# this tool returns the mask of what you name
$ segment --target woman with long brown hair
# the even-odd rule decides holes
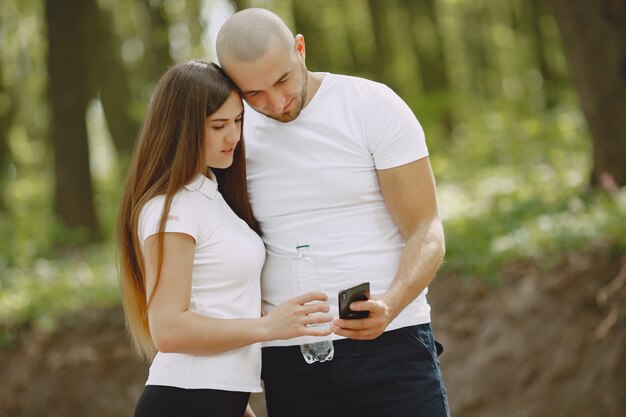
[[[135,345],[145,357],[153,358],[146,386],[135,411],[135,416],[253,416],[250,406],[246,407],[250,392],[260,391],[260,342],[306,335],[326,335],[330,331],[307,327],[311,324],[330,321],[326,302],[307,304],[312,301],[327,301],[324,293],[309,293],[294,298],[261,317],[260,273],[266,255],[248,200],[242,132],[243,106],[237,90],[216,64],[195,60],[169,68],[156,87],[147,116],[137,143],[122,197],[118,226],[122,299],[128,328]]]

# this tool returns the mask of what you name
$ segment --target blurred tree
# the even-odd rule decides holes
[[[533,41],[533,49],[538,69],[540,71],[543,81],[543,86],[546,96],[546,106],[550,108],[556,105],[557,100],[556,93],[556,84],[559,78],[550,65],[547,56],[547,43],[546,38],[541,27],[541,20],[550,15],[549,6],[544,0],[533,0],[521,3],[527,7],[528,17],[531,23],[531,33]]]
[[[236,11],[238,11],[251,7],[249,1],[247,0],[231,0],[231,2],[233,5]]]
[[[148,17],[148,23],[144,29],[142,38],[144,44],[147,79],[151,82],[156,82],[173,62],[170,52],[169,35],[169,23],[167,14],[165,8],[165,2],[161,0],[156,1],[146,0],[142,0],[141,3]]]
[[[93,200],[87,132],[85,117],[89,94],[88,77],[85,63],[87,59],[87,47],[84,36],[83,25],[91,24],[85,18],[86,12],[84,0],[68,0],[61,2],[53,0],[45,0],[45,17],[47,25],[48,51],[48,84],[51,113],[50,134],[54,150],[55,196],[55,212],[63,224],[70,229],[85,229],[88,233],[88,238],[93,239],[99,237],[97,220]]]
[[[313,71],[334,71],[335,69],[328,65],[334,60],[330,56],[330,52],[325,41],[325,35],[324,31],[320,26],[320,20],[318,17],[321,12],[318,5],[311,2],[292,1],[292,10],[294,22],[293,32],[303,34],[307,45],[311,47],[311,53],[306,56],[307,67]]]
[[[354,25],[349,22],[342,26],[345,32],[347,47],[347,53],[345,58],[346,64],[346,72],[349,74],[356,74],[365,69],[366,66],[364,61],[358,52],[355,37],[357,36],[354,32]],[[342,16],[344,21],[350,18],[353,12],[353,1],[349,0],[338,0],[338,11]]]
[[[190,37],[190,41],[192,45],[192,57],[203,58],[208,54],[204,47],[202,40],[203,33],[205,29],[202,18],[202,11],[204,0],[187,0],[185,12],[186,16],[186,23],[189,29]]]
[[[0,212],[6,211],[7,207],[5,199],[5,191],[9,174],[9,168],[12,158],[8,141],[8,133],[12,123],[15,110],[14,103],[14,99],[11,94],[5,86],[2,68],[0,65]]]
[[[371,29],[373,33],[375,46],[374,52],[371,57],[370,66],[370,71],[376,81],[383,82],[393,87],[393,81],[389,78],[386,70],[389,66],[391,49],[389,39],[388,10],[390,1],[378,0],[368,0],[368,4],[371,23]]]
[[[100,8],[96,0],[84,0],[85,20],[92,23],[84,25],[86,31],[85,39],[89,47],[89,53],[86,57],[85,66],[88,70],[90,89],[90,97],[99,95],[112,139],[116,149],[120,153],[131,154],[139,127],[139,123],[131,117],[130,108],[132,96],[126,71],[124,67],[120,51],[120,41],[113,29],[111,16],[107,11]]]
[[[418,92],[416,102],[427,102],[421,106],[428,106],[437,116],[438,124],[442,126],[445,132],[441,137],[448,143],[453,137],[452,132],[456,123],[455,116],[451,108],[449,96],[450,84],[448,67],[443,42],[442,30],[440,26],[438,13],[435,0],[401,0],[400,5],[408,21],[408,30],[409,36],[403,35],[408,40],[406,48],[411,48],[417,63],[421,88]]]
[[[478,94],[486,96],[492,92],[488,75],[488,71],[490,64],[487,50],[491,45],[488,34],[489,30],[492,26],[491,17],[486,13],[482,3],[474,3],[469,6],[468,14],[459,22],[462,26],[461,30],[464,35],[463,39],[466,63],[469,71],[472,89]]]
[[[609,189],[615,189],[626,185],[626,2],[622,0],[601,0],[597,1],[577,0],[552,0],[554,14],[563,38],[563,44],[574,84],[579,93],[583,111],[587,120],[592,138],[594,152],[591,184]]]
[[[410,29],[409,41],[418,59],[423,92],[441,91],[447,89],[449,85],[448,74],[445,56],[443,49],[441,32],[439,26],[434,0],[402,0],[400,5],[404,8],[409,19]]]

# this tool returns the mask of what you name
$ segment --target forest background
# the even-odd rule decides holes
[[[488,293],[510,284],[506,279],[532,267],[539,280],[569,269],[573,258],[605,259],[607,277],[585,276],[594,260],[577,270],[586,279],[596,280],[607,295],[594,328],[610,333],[623,328],[626,270],[626,126],[626,2],[619,0],[510,0],[238,0],[2,0],[0,6],[0,354],[7,358],[23,345],[25,334],[56,334],[63,331],[66,316],[82,316],[95,309],[118,309],[119,295],[113,238],[119,196],[133,146],[155,83],[170,64],[200,57],[214,60],[214,38],[222,22],[237,9],[263,6],[279,14],[295,32],[306,36],[308,69],[361,76],[386,83],[406,100],[424,127],[436,177],[447,242],[446,260],[438,276],[454,287],[480,281]],[[5,408],[18,416],[24,407],[16,400]]]

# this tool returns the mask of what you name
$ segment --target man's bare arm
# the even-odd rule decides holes
[[[429,159],[424,158],[405,165],[378,171],[379,182],[388,210],[405,240],[405,245],[397,272],[389,288],[381,298],[351,304],[351,310],[370,310],[369,318],[354,320],[346,320],[338,319],[333,322],[332,331],[337,334],[354,339],[373,339],[382,334],[391,321],[430,284],[444,257],[445,247],[443,228],[438,212],[435,183]]]

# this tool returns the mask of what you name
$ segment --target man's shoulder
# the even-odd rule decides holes
[[[348,88],[359,88],[368,90],[373,89],[387,88],[385,85],[379,82],[362,77],[354,75],[328,73],[326,75],[331,83],[336,84],[339,86],[342,85]]]
[[[326,88],[332,92],[333,100],[337,100],[340,96],[342,100],[348,102],[349,106],[354,109],[368,107],[368,103],[372,103],[372,100],[377,101],[377,98],[389,94],[392,90],[387,86],[379,82],[358,76],[341,74],[327,74],[327,78],[328,84]]]

